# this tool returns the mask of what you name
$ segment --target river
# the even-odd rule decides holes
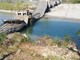
[[[15,16],[16,15],[12,13],[8,13],[0,12],[0,25],[3,23],[2,20],[13,19]]]
[[[38,21],[36,23],[33,27],[29,27],[28,29],[24,29],[24,30],[20,32],[23,33],[24,33],[28,35],[31,39],[35,40],[39,37],[41,37],[47,35],[51,37],[52,38],[56,38],[56,37],[60,39],[63,39],[65,34],[66,35],[67,35],[71,37],[73,41],[77,44],[78,47],[80,47],[80,37],[76,35],[78,34],[76,34],[80,29],[80,23],[75,22],[63,21],[63,19],[59,19],[58,18],[54,19],[41,19]],[[16,14],[5,13],[1,13],[0,11],[0,26],[2,24],[2,20],[7,19],[13,19],[15,15]]]

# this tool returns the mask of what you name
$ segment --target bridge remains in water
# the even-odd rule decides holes
[[[8,34],[14,32],[20,31],[24,27],[28,26],[30,24],[30,22],[34,23],[35,21],[37,21],[38,19],[42,18],[48,10],[49,11],[50,7],[52,5],[52,6],[55,6],[55,3],[53,5],[51,4],[48,1],[40,1],[36,9],[35,9],[35,11],[32,13],[31,17],[28,18],[27,16],[26,13],[21,14],[19,13],[19,15],[18,15],[17,19],[13,19],[13,20],[7,20],[7,21],[4,21],[4,24],[0,27],[0,33],[5,33]],[[59,3],[57,4],[58,5]],[[21,18],[21,17],[23,17]],[[56,1],[55,2],[56,2]],[[19,18],[18,18],[19,17]]]

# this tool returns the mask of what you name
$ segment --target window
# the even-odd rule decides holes
[[[26,15],[26,13],[23,13],[23,15]]]
[[[21,13],[18,13],[18,15],[21,15]]]

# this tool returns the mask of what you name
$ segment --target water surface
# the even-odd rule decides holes
[[[65,34],[66,35],[67,35],[71,37],[73,41],[75,41],[76,44],[78,44],[76,45],[80,47],[80,37],[76,34],[80,29],[80,23],[74,22],[70,22],[66,20],[65,21],[62,19],[42,19],[38,21],[37,21],[35,25],[34,26],[24,30],[25,31],[21,31],[24,33],[30,36],[30,38],[34,39],[35,40],[39,37],[41,37],[47,35],[51,37],[52,38],[57,37],[61,39],[63,39]]]
[[[15,15],[16,14],[10,13],[8,13],[0,12],[0,25],[4,22],[1,20],[4,20],[13,19]]]
[[[22,31],[21,32],[26,34],[29,35],[30,38],[34,40],[35,40],[39,37],[41,37],[47,35],[51,37],[52,38],[57,37],[61,39],[65,38],[64,37],[64,35],[68,35],[72,37],[72,40],[76,40],[75,42],[79,48],[80,46],[80,38],[78,35],[77,37],[76,31],[77,33],[80,29],[80,23],[74,22],[63,21],[63,19],[40,19],[39,22],[38,20],[34,26],[27,29],[25,29]],[[2,20],[13,19],[15,16],[15,14],[9,13],[1,13],[0,11],[0,25],[3,23]]]

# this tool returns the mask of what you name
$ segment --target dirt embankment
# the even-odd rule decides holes
[[[48,37],[44,37],[40,38],[36,41],[34,42],[30,42],[32,41],[28,40],[29,38],[24,34],[17,33],[19,34],[15,33],[14,33],[9,35],[8,35],[6,39],[7,39],[3,44],[1,48],[0,46],[0,59],[4,58],[6,60],[79,60],[80,58],[80,56],[77,49],[75,44],[74,43],[69,41],[70,42],[64,41],[58,41],[56,42],[55,40],[51,39]]]

